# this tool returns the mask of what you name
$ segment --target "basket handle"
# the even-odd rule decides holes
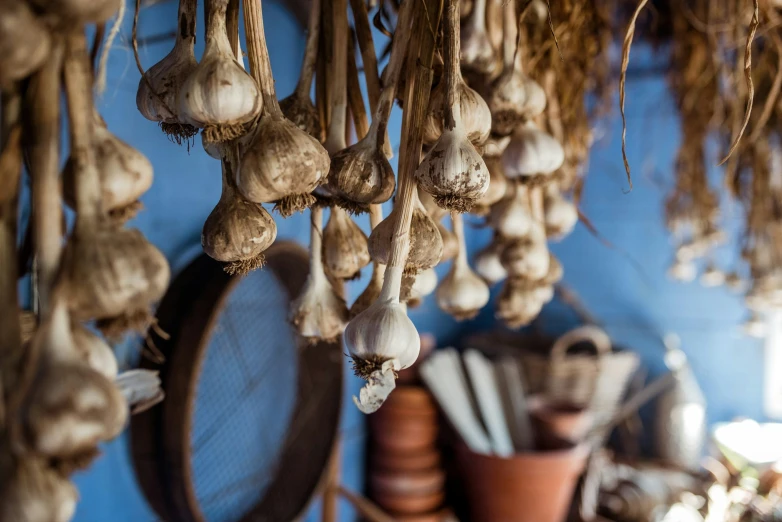
[[[551,359],[564,359],[569,349],[581,342],[589,342],[595,347],[597,355],[600,356],[611,352],[612,346],[611,340],[607,333],[602,329],[593,325],[584,325],[571,330],[559,337],[555,342],[551,350]]]

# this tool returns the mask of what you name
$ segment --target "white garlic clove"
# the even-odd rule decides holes
[[[676,260],[671,266],[668,271],[668,275],[673,279],[682,282],[690,282],[694,280],[697,275],[697,268],[695,264],[691,262],[683,262]]]
[[[488,189],[490,176],[486,165],[469,140],[465,131],[460,125],[450,129],[446,129],[416,170],[415,175],[421,188],[428,192],[439,206],[445,209],[461,212],[469,211],[474,204],[484,196]]]
[[[399,293],[402,276],[402,269],[398,267],[386,267],[381,295],[371,306],[351,320],[345,330],[343,337],[344,347],[351,356],[356,374],[368,381],[361,393],[357,405],[362,412],[369,413],[376,411],[393,389],[394,372],[411,366],[417,359],[420,349],[420,339],[416,328],[408,317],[404,305],[399,302]]]
[[[488,284],[493,285],[498,283],[507,277],[507,271],[503,266],[500,259],[500,253],[504,246],[496,238],[491,243],[477,254],[475,261],[475,270]]]
[[[540,129],[532,122],[528,122],[514,132],[511,140],[502,157],[506,177],[511,180],[530,176],[551,174],[562,166],[564,161],[564,150],[561,144],[553,137]]]
[[[2,1],[0,5],[0,88],[9,87],[15,82],[27,77],[43,65],[50,53],[51,47],[51,39],[49,33],[45,27],[36,17],[26,2],[18,1]]]

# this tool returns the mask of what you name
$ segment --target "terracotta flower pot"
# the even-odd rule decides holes
[[[445,475],[442,470],[434,468],[428,470],[413,472],[393,472],[377,470],[371,470],[369,478],[370,487],[374,491],[404,494],[413,496],[432,493],[444,490]]]
[[[593,424],[592,414],[588,410],[567,404],[550,403],[541,397],[534,397],[528,402],[530,414],[536,431],[536,440],[540,450],[558,449],[556,442],[563,440],[577,443],[582,441]]]
[[[433,417],[422,416],[370,416],[370,430],[373,441],[378,448],[398,453],[405,452],[417,452],[425,450],[434,446],[437,439],[438,431],[437,419]]]
[[[399,453],[380,448],[374,448],[370,456],[371,468],[386,471],[422,471],[436,468],[440,465],[441,459],[440,453],[436,448],[432,447],[421,451]]]
[[[378,414],[393,410],[417,411],[415,412],[436,414],[437,411],[435,402],[432,396],[428,390],[419,386],[398,386],[386,400],[384,404],[378,412]]]
[[[518,454],[508,459],[474,453],[462,445],[457,449],[458,460],[473,520],[483,522],[561,522],[565,520],[577,480],[584,468],[589,452],[588,446],[580,445],[563,450]]]
[[[396,522],[443,522],[451,513],[449,509],[445,508],[434,512],[424,514],[396,516],[395,518]]]
[[[400,515],[418,515],[432,512],[441,506],[445,497],[444,491],[440,491],[426,494],[416,495],[409,495],[382,491],[376,492],[370,489],[371,498],[382,508],[395,516]]]

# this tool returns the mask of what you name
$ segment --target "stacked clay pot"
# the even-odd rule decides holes
[[[447,511],[443,510],[445,494],[445,473],[441,466],[441,457],[437,444],[439,429],[437,411],[434,400],[425,388],[414,385],[401,385],[391,394],[381,409],[369,417],[371,442],[368,481],[370,498],[399,522],[442,522],[447,516]]]

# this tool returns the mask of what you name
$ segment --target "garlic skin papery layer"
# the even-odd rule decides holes
[[[414,364],[420,351],[420,339],[416,329],[399,300],[403,270],[399,267],[386,267],[381,295],[371,306],[351,320],[345,330],[343,337],[344,348],[351,357],[356,375],[368,381],[361,390],[358,398],[354,397],[354,402],[361,412],[368,414],[375,412],[382,404],[395,387],[396,372]]]
[[[323,232],[323,243],[324,247],[323,258],[326,269],[330,275],[339,279],[352,280],[360,276],[360,270],[370,262],[370,257],[367,245],[367,238],[363,232],[344,210],[338,207],[332,207],[329,220]]]

